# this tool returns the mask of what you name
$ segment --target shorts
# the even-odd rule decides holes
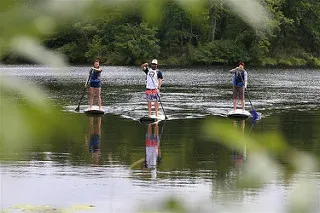
[[[90,82],[90,87],[93,88],[101,88],[102,87],[102,83],[100,82]]]
[[[244,86],[233,86],[233,99],[235,99],[239,98],[240,100],[244,100]]]
[[[149,102],[154,101],[159,101],[160,97],[160,95],[158,93],[157,89],[146,89],[146,93],[145,91],[147,101]]]
[[[92,153],[100,150],[100,135],[96,134],[92,134],[90,137],[89,151],[92,152]]]

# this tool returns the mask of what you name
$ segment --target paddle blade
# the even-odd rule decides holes
[[[79,112],[79,105],[75,110],[75,111]]]
[[[253,120],[257,120],[259,117],[258,113],[253,109],[251,113],[252,113],[252,116]]]

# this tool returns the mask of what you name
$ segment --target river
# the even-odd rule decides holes
[[[138,67],[102,67],[103,73],[102,101],[107,113],[101,118],[88,116],[75,112],[89,68],[83,66],[54,69],[38,66],[1,66],[0,71],[2,76],[14,79],[18,78],[30,82],[45,91],[48,99],[70,117],[75,118],[82,127],[75,137],[83,139],[73,142],[57,134],[55,138],[51,135],[43,142],[15,152],[0,151],[1,168],[1,208],[7,212],[36,211],[41,212],[41,208],[64,209],[75,207],[72,212],[134,212],[164,209],[163,204],[165,200],[173,197],[181,202],[183,206],[193,212],[286,212],[288,195],[299,178],[282,176],[282,169],[274,171],[277,178],[271,179],[260,187],[239,188],[235,186],[237,181],[245,172],[244,166],[250,154],[244,145],[242,153],[207,138],[203,132],[205,122],[227,123],[232,128],[239,127],[245,135],[278,132],[291,147],[309,154],[319,159],[320,149],[319,137],[320,109],[320,74],[318,69],[248,69],[248,89],[253,107],[261,114],[261,118],[253,124],[251,120],[235,121],[226,117],[227,112],[232,109],[232,91],[231,76],[227,67],[160,68],[164,76],[163,86],[161,90],[161,101],[169,120],[147,126],[136,121],[145,114],[147,109],[144,94],[145,75]],[[316,171],[307,176],[320,185],[320,173]],[[90,140],[91,134],[99,134],[101,143],[91,145]],[[81,105],[81,111],[87,107],[88,100],[86,95]],[[156,166],[151,168],[149,164],[156,153]],[[151,136],[158,142],[156,147],[152,141],[146,142],[146,138]],[[247,110],[251,110],[251,105],[247,100],[246,105]]]

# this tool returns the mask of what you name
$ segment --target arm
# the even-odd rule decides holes
[[[158,79],[158,88],[160,91],[162,83],[162,79]]]
[[[163,77],[162,72],[158,71],[157,75],[158,79],[158,89],[160,90],[162,85]]]
[[[88,76],[85,82],[85,87],[87,87],[89,82],[90,77],[92,70],[91,68],[88,75]]]
[[[85,87],[87,87],[89,82],[90,75],[89,74],[85,82]]]
[[[229,71],[230,73],[234,73],[240,68],[238,67],[235,68]]]
[[[244,87],[247,88],[247,73],[248,72],[244,71],[244,80],[243,78],[244,82]]]
[[[142,70],[145,71],[147,66],[148,66],[148,63],[145,63],[141,65]]]

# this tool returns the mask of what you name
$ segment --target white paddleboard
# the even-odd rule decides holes
[[[148,122],[150,123],[159,121],[164,120],[165,120],[165,115],[158,115],[157,117],[154,115],[150,115],[152,116],[144,116],[139,119],[139,120],[141,123],[144,122],[148,123]]]
[[[103,115],[105,113],[105,109],[103,109],[103,106],[100,110],[99,107],[100,106],[92,106],[91,110],[90,108],[85,109],[84,112],[85,114],[96,115]]]
[[[241,109],[236,109],[236,111],[232,110],[227,113],[227,117],[232,118],[248,118],[252,116],[250,112],[245,110],[244,111]]]

